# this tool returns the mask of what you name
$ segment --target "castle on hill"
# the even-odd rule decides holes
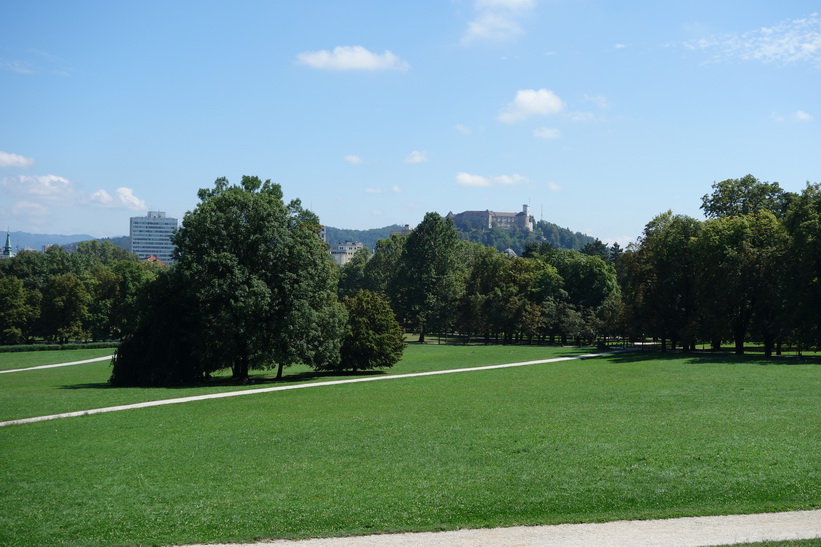
[[[493,227],[504,229],[510,229],[517,228],[527,231],[533,231],[536,222],[531,214],[531,209],[529,205],[525,204],[522,211],[517,213],[509,212],[497,212],[489,210],[481,211],[466,211],[456,214],[450,211],[446,217],[453,220],[455,226],[465,229],[489,229]]]

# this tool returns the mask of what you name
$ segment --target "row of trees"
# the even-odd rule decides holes
[[[365,288],[385,296],[406,328],[420,333],[420,342],[428,332],[454,332],[507,342],[538,339],[592,341],[609,336],[659,339],[663,348],[694,349],[698,341],[719,349],[723,341],[734,341],[736,353],[743,353],[745,341],[761,342],[768,356],[786,343],[802,347],[816,346],[821,338],[821,185],[809,184],[799,195],[783,191],[777,183],[762,182],[750,175],[713,184],[713,192],[701,198],[706,221],[666,212],[649,221],[640,240],[624,251],[617,244],[609,248],[598,240],[587,243],[580,251],[557,250],[545,242],[528,244],[521,259],[507,257],[488,247],[459,241],[450,222],[431,212],[410,236],[380,241],[372,259],[365,249],[342,269],[339,288],[343,296]]]
[[[614,266],[595,252],[588,254],[572,250],[557,250],[545,242],[531,242],[525,249],[524,258],[512,257],[480,244],[461,241],[451,221],[429,212],[412,233],[405,237],[393,236],[377,243],[377,252],[371,257],[367,249],[362,250],[341,270],[339,288],[341,295],[351,295],[364,289],[383,295],[389,302],[406,329],[419,333],[419,341],[423,343],[427,334],[459,332],[467,337],[479,335],[485,339],[508,343],[524,340],[591,340],[610,330],[612,315],[619,305],[620,293]]]
[[[743,353],[745,341],[751,338],[762,343],[768,356],[785,342],[803,347],[816,346],[820,340],[821,308],[821,185],[809,183],[799,195],[783,191],[777,183],[766,183],[749,175],[740,179],[730,179],[714,184],[712,193],[702,198],[702,208],[709,219],[702,221],[668,212],[658,216],[648,223],[640,240],[619,259],[620,280],[624,293],[626,323],[632,333],[644,333],[670,342],[671,347],[693,348],[698,340],[707,341],[716,349],[724,340],[733,340],[737,353]]]
[[[0,262],[0,344],[17,344],[39,339],[62,342],[70,340],[101,340],[120,339],[130,328],[136,313],[136,301],[144,286],[156,276],[158,269],[157,265],[137,262],[136,257],[108,241],[94,241],[80,242],[76,252],[68,253],[58,246],[51,247],[44,253],[24,250],[12,258]]]

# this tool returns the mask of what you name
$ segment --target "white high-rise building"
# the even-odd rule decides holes
[[[166,263],[174,263],[173,254],[175,247],[171,241],[172,236],[177,227],[177,219],[166,217],[166,213],[161,211],[149,211],[145,217],[131,217],[130,226],[131,252],[137,255],[139,259],[143,260],[153,255],[160,260]]]

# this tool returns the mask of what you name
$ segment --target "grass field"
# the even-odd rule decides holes
[[[821,508],[821,365],[812,361],[630,353],[603,358],[459,374],[317,388],[153,408],[0,428],[0,544],[163,544],[252,540],[258,538],[326,536],[409,530],[429,530]],[[96,401],[85,408],[175,396],[190,390],[118,390],[102,387],[110,371],[105,362],[64,368],[0,375],[1,413],[22,416],[45,414]],[[395,373],[539,359],[566,353],[566,348],[455,346],[410,346]],[[304,370],[293,369],[295,378],[307,379]]]

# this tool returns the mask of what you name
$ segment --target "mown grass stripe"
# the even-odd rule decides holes
[[[216,393],[144,402],[41,416],[11,420],[0,422],[0,427],[33,423],[65,418],[79,417],[97,414],[167,405],[200,401],[255,394],[267,393],[314,387],[319,387],[385,380],[428,376],[518,367],[598,357],[616,354],[623,350],[607,352],[503,364],[433,371],[396,375],[360,378],[320,382]],[[69,363],[54,365],[46,365],[40,368],[60,366],[68,366]],[[103,358],[95,358],[86,362],[103,360]]]

